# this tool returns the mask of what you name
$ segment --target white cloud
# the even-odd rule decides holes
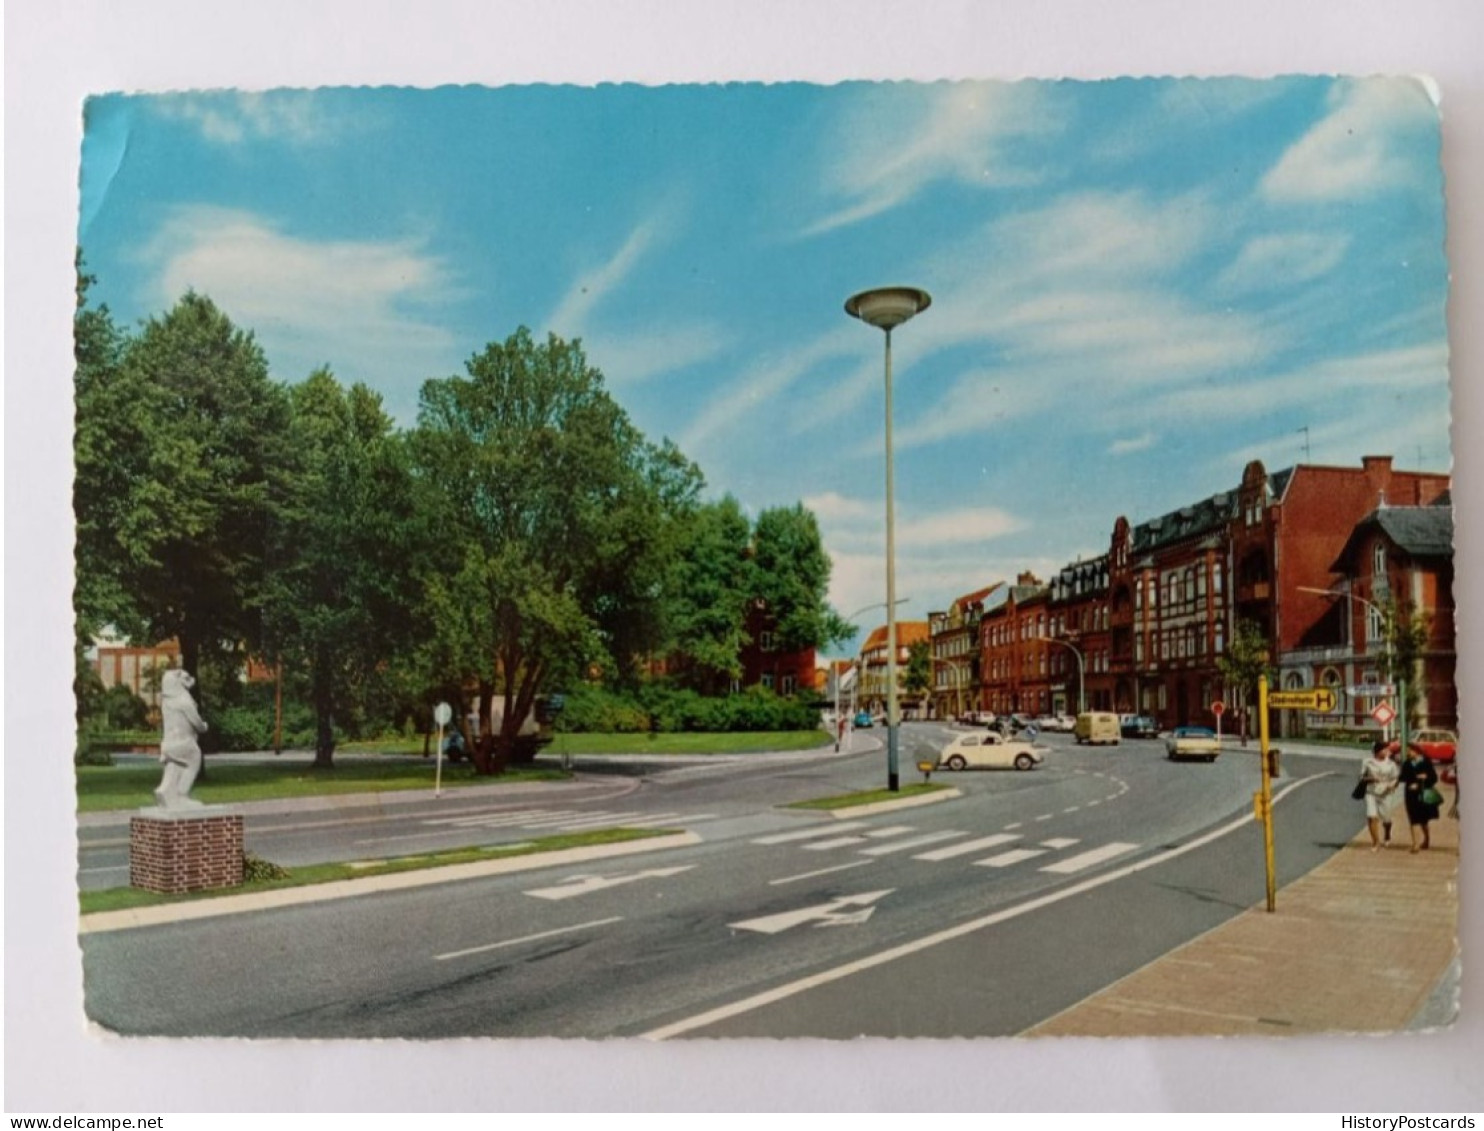
[[[1351,242],[1349,235],[1301,232],[1257,237],[1245,244],[1234,261],[1217,277],[1216,287],[1219,292],[1231,295],[1240,295],[1278,287],[1290,287],[1310,282],[1329,273],[1340,264]]]
[[[384,386],[448,372],[459,355],[451,333],[431,319],[417,316],[418,308],[447,301],[457,295],[442,261],[424,252],[420,241],[313,241],[288,236],[254,213],[190,206],[175,210],[141,254],[154,268],[146,309],[168,309],[189,289],[207,295],[240,326],[253,330],[264,346],[279,378],[297,379],[325,363],[349,381],[380,377]],[[411,406],[392,395],[388,407],[405,411]]]
[[[1130,454],[1151,449],[1156,441],[1156,435],[1151,431],[1147,431],[1136,437],[1119,439],[1113,442],[1107,449],[1109,455],[1118,456]]]
[[[591,311],[603,298],[627,278],[655,241],[657,226],[652,219],[638,226],[628,237],[621,248],[608,260],[578,278],[548,320],[549,327],[557,334],[570,338],[581,334]]]
[[[883,84],[860,91],[851,112],[831,130],[831,136],[840,139],[837,149],[827,157],[825,195],[846,202],[806,229],[809,236],[849,225],[899,206],[936,181],[951,180],[970,185],[994,186],[1031,183],[1040,178],[1038,171],[1012,163],[1005,141],[1057,130],[1058,117],[1048,88],[1028,83],[957,82],[918,87]]]
[[[283,90],[266,92],[219,92],[158,95],[149,102],[161,116],[193,123],[207,141],[232,147],[247,140],[276,139],[302,144],[315,141],[344,128],[347,123],[343,118],[333,118],[325,112],[322,99],[313,92]]]
[[[1414,173],[1398,144],[1404,136],[1420,127],[1435,128],[1438,112],[1428,88],[1421,81],[1405,78],[1371,78],[1338,83],[1330,93],[1331,112],[1287,150],[1262,181],[1262,190],[1269,199],[1282,202],[1317,202],[1357,198],[1410,183]]]
[[[589,361],[603,372],[610,384],[616,387],[636,385],[664,374],[702,363],[718,356],[731,345],[731,336],[714,325],[655,327],[641,334],[621,334],[603,330],[583,335],[584,348]]]

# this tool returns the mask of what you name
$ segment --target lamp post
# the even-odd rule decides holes
[[[1079,678],[1079,688],[1078,711],[1079,715],[1086,712],[1085,695],[1085,666],[1083,654],[1080,650],[1068,642],[1049,637],[1045,637],[1044,642],[1067,648],[1075,655],[1078,664]]]
[[[892,381],[891,338],[892,330],[927,308],[932,300],[926,291],[911,287],[887,287],[868,290],[854,295],[845,302],[845,309],[848,314],[884,331],[885,337],[885,481],[888,722],[888,790],[894,792],[899,790],[898,761],[898,709],[896,680],[897,646],[895,613],[894,518],[894,477],[892,439]]]

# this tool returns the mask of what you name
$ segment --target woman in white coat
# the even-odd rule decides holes
[[[1384,740],[1374,742],[1372,754],[1362,763],[1361,778],[1366,787],[1365,800],[1367,824],[1373,851],[1378,851],[1391,840],[1392,816],[1398,795],[1400,768],[1392,758],[1392,746]]]

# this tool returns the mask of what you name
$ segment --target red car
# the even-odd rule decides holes
[[[1435,763],[1453,763],[1456,758],[1456,749],[1457,737],[1454,732],[1441,729],[1424,729],[1409,738],[1409,742]]]

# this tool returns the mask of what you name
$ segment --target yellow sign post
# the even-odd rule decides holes
[[[1268,694],[1267,706],[1276,709],[1304,710],[1318,713],[1331,714],[1337,710],[1339,701],[1337,691],[1328,687],[1297,690],[1273,691]]]
[[[1271,787],[1269,772],[1269,736],[1268,709],[1270,705],[1277,706],[1270,697],[1267,676],[1259,676],[1258,688],[1259,696],[1260,779],[1261,783],[1260,792],[1254,799],[1258,808],[1258,815],[1263,825],[1265,864],[1266,868],[1266,908],[1269,913],[1276,910],[1276,886]],[[1282,692],[1281,695],[1288,696],[1303,694],[1299,692]]]

